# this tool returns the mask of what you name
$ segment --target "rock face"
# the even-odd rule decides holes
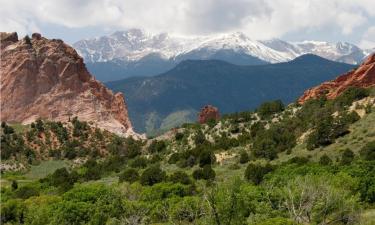
[[[312,98],[318,98],[324,95],[329,99],[333,99],[337,97],[349,87],[359,87],[366,88],[375,86],[375,53],[372,53],[358,68],[348,72],[342,75],[331,81],[325,82],[320,85],[307,90],[299,99],[298,101],[301,105],[306,101]]]
[[[121,93],[114,94],[102,84],[94,79],[87,70],[83,60],[74,49],[60,40],[53,39],[49,40],[36,33],[32,35],[32,39],[26,37],[19,41],[16,33],[0,33],[1,53],[1,121],[13,122],[30,123],[38,118],[60,121],[66,121],[75,116],[84,121],[92,122],[99,127],[123,136],[136,135],[133,131],[123,96]]]
[[[201,110],[201,111],[198,116],[198,121],[201,125],[202,124],[206,123],[211,120],[216,120],[216,121],[220,119],[220,115],[218,109],[215,107],[211,105],[205,105]]]

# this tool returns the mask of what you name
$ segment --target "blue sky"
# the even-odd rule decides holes
[[[117,30],[124,30],[130,28],[140,28],[153,33],[167,32],[186,36],[193,35],[202,35],[240,31],[255,39],[263,39],[278,38],[292,41],[311,40],[332,41],[330,42],[345,41],[357,44],[365,48],[375,48],[375,0],[203,0],[152,0],[35,0],[31,1],[17,0],[0,0],[0,31],[17,31],[20,36],[34,32],[39,32],[50,38],[60,38],[71,44],[81,39],[110,34]]]

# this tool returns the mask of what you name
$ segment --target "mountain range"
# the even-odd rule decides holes
[[[198,110],[204,105],[211,104],[219,108],[220,112],[227,113],[253,109],[263,102],[280,98],[285,103],[289,103],[297,99],[306,89],[331,79],[353,68],[352,65],[331,61],[315,55],[309,54],[298,57],[290,62],[272,64],[248,66],[231,64],[223,61],[215,60],[185,60],[169,71],[153,77],[136,77],[105,83],[110,89],[125,93],[125,98],[129,108],[129,115],[135,128],[139,132],[151,133],[156,131],[170,128],[185,122],[196,120]]]
[[[367,50],[361,49],[356,45],[345,42],[332,43],[317,41],[289,42],[278,39],[264,40],[259,41],[252,39],[243,33],[239,32],[216,35],[193,37],[183,37],[172,35],[165,33],[155,34],[151,34],[139,29],[131,29],[124,31],[119,31],[107,36],[79,41],[72,45],[84,59],[90,72],[99,80],[104,81],[110,81],[122,79],[134,76],[153,76],[167,71],[171,69],[179,63],[185,60],[220,60],[239,65],[259,65],[271,63],[287,62],[299,56],[306,54],[314,54],[330,60],[352,64],[359,64],[372,50]]]

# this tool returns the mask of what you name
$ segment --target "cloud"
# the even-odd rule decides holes
[[[112,30],[136,27],[143,28],[152,32],[168,32],[186,35],[196,35],[237,31],[241,31],[256,39],[263,39],[277,37],[293,32],[320,31],[326,29],[334,29],[343,36],[351,34],[361,27],[369,26],[369,19],[375,17],[375,0],[369,0],[246,0],[186,0],[182,1],[170,0],[50,0],[35,0],[31,1],[17,0],[0,0],[0,31],[16,31],[23,33],[38,31],[45,24],[62,26],[70,28],[82,28],[96,26]]]
[[[375,48],[375,26],[371,26],[373,27],[369,27],[362,37],[362,39],[359,45],[363,48],[368,49]]]

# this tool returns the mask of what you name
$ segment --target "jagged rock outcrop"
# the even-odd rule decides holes
[[[19,41],[16,33],[0,33],[1,61],[1,121],[13,122],[30,123],[38,118],[60,121],[66,121],[76,116],[81,120],[92,122],[99,127],[123,136],[136,135],[133,131],[122,93],[114,94],[102,84],[94,79],[87,70],[83,60],[72,47],[57,39],[48,40],[37,33],[33,34],[31,40],[28,36]]]
[[[206,123],[211,120],[216,120],[216,121],[220,119],[220,117],[219,110],[215,107],[211,105],[205,105],[201,110],[198,116],[198,121],[201,125],[202,124]]]
[[[359,87],[366,88],[375,86],[375,53],[372,53],[358,68],[351,71],[338,77],[334,80],[322,83],[321,85],[311,88],[304,92],[303,96],[300,97],[298,101],[301,104],[312,98],[318,98],[324,95],[329,99],[333,99],[337,97],[349,87]]]

